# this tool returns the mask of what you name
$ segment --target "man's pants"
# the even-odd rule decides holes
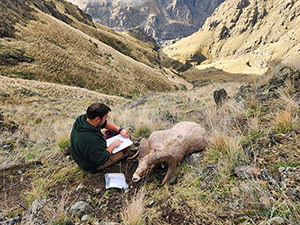
[[[115,154],[113,154],[110,156],[108,161],[104,164],[98,167],[97,170],[101,170],[111,165],[112,164],[113,164],[124,158],[129,152],[129,148],[131,147],[129,147]],[[107,130],[105,133],[106,139],[108,139],[118,134],[119,133],[117,133]]]

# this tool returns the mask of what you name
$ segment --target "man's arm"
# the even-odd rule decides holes
[[[124,129],[120,129],[122,128],[118,126],[111,122],[107,121],[105,128],[109,130],[116,131],[114,132],[119,132],[124,138],[128,138],[128,131]]]

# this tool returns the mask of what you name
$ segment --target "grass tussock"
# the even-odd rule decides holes
[[[276,112],[275,117],[276,115],[274,125],[275,132],[280,133],[286,133],[293,130],[294,126],[293,117],[293,111],[290,109],[292,108],[286,108],[284,111],[280,112]]]
[[[43,210],[45,214],[48,221],[52,221],[52,224],[55,225],[64,225],[68,224],[69,220],[68,215],[66,211],[65,205],[67,201],[66,197],[66,193],[63,193],[61,198],[57,201],[57,205],[53,205],[53,202],[50,202],[45,205],[45,210]]]
[[[66,128],[64,123],[56,123],[55,125],[54,123],[54,128],[56,135],[55,134],[55,139],[58,145],[60,150],[63,151],[66,147],[70,146],[70,134],[71,130],[67,130],[64,128]],[[68,127],[69,129],[69,126]]]
[[[141,188],[131,199],[132,200],[126,200],[125,206],[121,214],[123,223],[127,225],[141,225],[146,224],[144,216],[145,212],[145,202],[147,201],[145,198],[145,188]]]
[[[233,172],[234,168],[240,164],[244,163],[248,160],[241,145],[242,136],[231,137],[226,134],[222,133],[213,133],[210,140],[210,145],[206,151],[207,161],[210,163],[216,163],[219,165],[219,169],[220,175],[225,175],[230,176]]]

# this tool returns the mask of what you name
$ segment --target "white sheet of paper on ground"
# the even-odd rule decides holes
[[[126,182],[125,175],[122,173],[106,173],[105,176],[106,185],[106,189],[113,188],[117,188],[124,189],[128,188],[128,184]]]
[[[128,147],[134,143],[128,138],[124,138],[120,133],[119,135],[117,135],[113,137],[106,140],[107,144],[108,147],[114,140],[118,139],[122,141],[122,142],[119,147],[114,148],[113,152],[112,153],[114,154]]]

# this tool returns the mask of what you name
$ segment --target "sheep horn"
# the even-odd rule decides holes
[[[137,152],[136,152],[134,156],[128,158],[127,160],[131,160],[135,158],[139,155],[139,158],[141,158],[148,154],[149,154],[150,150],[149,149],[148,141],[144,138],[142,139],[141,139],[139,148]]]
[[[169,155],[169,156],[160,157],[159,155],[155,154],[154,157],[153,155],[149,161],[149,162],[155,164],[161,162],[166,162],[168,167],[167,173],[166,174],[163,180],[158,186],[163,186],[169,179],[174,171],[176,167],[176,162],[175,158]]]
[[[132,156],[127,158],[127,160],[131,160],[135,158],[139,155],[140,151],[139,149],[135,154],[135,155]]]
[[[149,145],[148,143],[148,139],[147,141],[144,137],[142,140],[141,138],[139,149],[140,153],[139,158],[141,158],[150,153]]]

